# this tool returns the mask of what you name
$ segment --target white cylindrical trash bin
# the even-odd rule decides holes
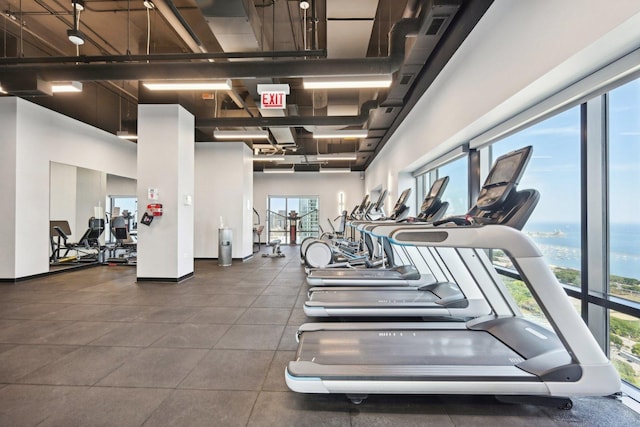
[[[218,238],[219,245],[218,246],[218,266],[232,266],[232,229],[228,228],[220,228]]]

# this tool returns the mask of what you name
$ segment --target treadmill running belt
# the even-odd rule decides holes
[[[296,361],[307,361],[322,365],[437,365],[512,366],[525,360],[521,356],[487,332],[460,330],[414,330],[396,331],[392,330],[362,331],[330,331],[325,330],[309,332],[302,334]]]

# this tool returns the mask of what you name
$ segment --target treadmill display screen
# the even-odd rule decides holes
[[[385,190],[383,190],[380,195],[378,199],[375,204],[374,208],[372,208],[376,211],[379,211],[381,206],[384,202],[385,197],[386,199],[387,191]]]
[[[518,153],[515,155],[498,160],[495,165],[490,176],[489,175],[484,185],[496,185],[494,184],[513,182],[517,177],[517,172],[521,163],[524,153]]]
[[[432,186],[429,194],[428,197],[431,198],[439,197],[445,181],[445,178],[441,178],[437,180],[436,180]]]
[[[480,208],[484,210],[494,209],[505,201],[518,182],[530,157],[532,147],[529,146],[506,154],[498,158],[494,164],[484,184],[477,201],[476,205]]]
[[[411,191],[410,187],[409,189],[405,189],[401,194],[396,204],[394,209],[406,204],[406,202],[408,198]]]

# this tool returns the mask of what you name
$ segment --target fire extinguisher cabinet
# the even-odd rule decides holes
[[[218,266],[232,266],[232,229],[228,228],[220,228],[218,236]]]

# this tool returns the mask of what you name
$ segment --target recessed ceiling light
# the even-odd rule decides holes
[[[143,84],[147,89],[159,91],[166,90],[189,90],[193,91],[202,90],[230,90],[232,86],[230,78],[225,80],[197,81],[174,81],[152,82],[144,82]]]

